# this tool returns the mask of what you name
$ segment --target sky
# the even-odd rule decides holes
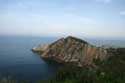
[[[75,36],[82,36],[89,37],[102,38],[106,38],[125,39],[125,0],[0,0],[0,35],[19,35],[38,36],[70,36],[68,35]]]

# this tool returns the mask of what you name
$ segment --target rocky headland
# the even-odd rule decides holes
[[[106,47],[97,47],[93,45],[92,45],[85,41],[77,38],[76,37],[68,36],[70,37],[62,38],[52,43],[47,45],[39,46],[32,48],[32,51],[38,53],[39,53],[39,54],[43,59],[55,61],[59,63],[69,63],[74,64],[80,67],[86,66],[87,65],[95,67],[96,66],[94,62],[94,61],[98,60],[96,61],[103,61],[110,57],[111,56],[113,56],[116,52],[117,54],[117,50],[116,48]]]

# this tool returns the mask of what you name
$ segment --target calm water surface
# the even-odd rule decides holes
[[[4,77],[2,76],[6,76],[10,75],[13,76],[18,80],[31,80],[29,81],[43,80],[48,79],[54,76],[52,75],[56,75],[55,74],[59,66],[60,65],[54,64],[49,64],[47,63],[43,60],[37,55],[33,53],[32,54],[31,48],[38,45],[51,43],[52,42],[58,39],[59,38],[45,37],[13,37],[1,36],[0,39],[0,78]],[[101,40],[95,40],[85,39],[89,42],[96,45],[101,45],[103,44],[110,45],[125,46],[125,41],[113,41]]]
[[[5,37],[0,37],[0,77],[3,78],[3,76],[7,76],[10,75],[15,77],[16,79],[21,80],[32,80],[30,81],[39,80],[43,80],[51,78],[56,72],[58,68],[58,65],[53,64],[49,64],[47,63],[43,60],[37,55],[33,53],[32,54],[31,48],[38,45],[42,44],[46,44],[52,42],[58,38],[46,38],[30,37],[7,37],[3,36]]]

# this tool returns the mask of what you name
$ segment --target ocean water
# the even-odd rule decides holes
[[[10,78],[14,77],[12,78],[16,79],[20,81],[25,80],[35,81],[39,80],[43,80],[50,79],[56,72],[58,68],[58,65],[54,64],[49,64],[47,63],[43,60],[36,54],[31,51],[31,48],[35,46],[43,44],[47,44],[56,40],[58,38],[50,38],[28,37],[18,37],[2,36],[4,37],[0,37],[0,79],[2,79],[5,75],[5,77],[9,76]]]
[[[89,42],[90,44],[98,46],[105,46],[118,47],[123,47],[124,49],[125,45],[125,39],[120,40],[118,39],[90,39],[86,38],[85,40]],[[83,37],[82,39],[84,39]]]
[[[5,77],[9,75],[11,79],[11,76],[20,81],[25,80],[35,81],[40,80],[44,80],[49,79],[54,76],[57,71],[57,70],[59,66],[58,64],[50,64],[45,61],[42,59],[36,54],[31,51],[31,48],[38,45],[42,45],[50,43],[57,40],[59,38],[49,37],[30,37],[12,36],[0,36],[0,79],[2,79],[5,75]],[[84,39],[86,40],[90,43],[96,45],[111,45],[120,46],[124,47],[125,45],[125,41],[113,40],[100,40],[88,39]]]

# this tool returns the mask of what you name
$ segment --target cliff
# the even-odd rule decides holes
[[[109,53],[109,49],[106,48],[106,49],[102,47],[98,47],[94,46],[83,40],[70,36],[66,38],[62,38],[56,41],[51,44],[46,45],[42,46],[35,47],[31,50],[34,52],[36,52],[40,54],[42,58],[55,61],[59,63],[71,63],[79,66],[82,67],[85,65],[95,65],[94,62],[96,60],[102,61],[109,57],[110,55],[111,57],[111,53]]]

